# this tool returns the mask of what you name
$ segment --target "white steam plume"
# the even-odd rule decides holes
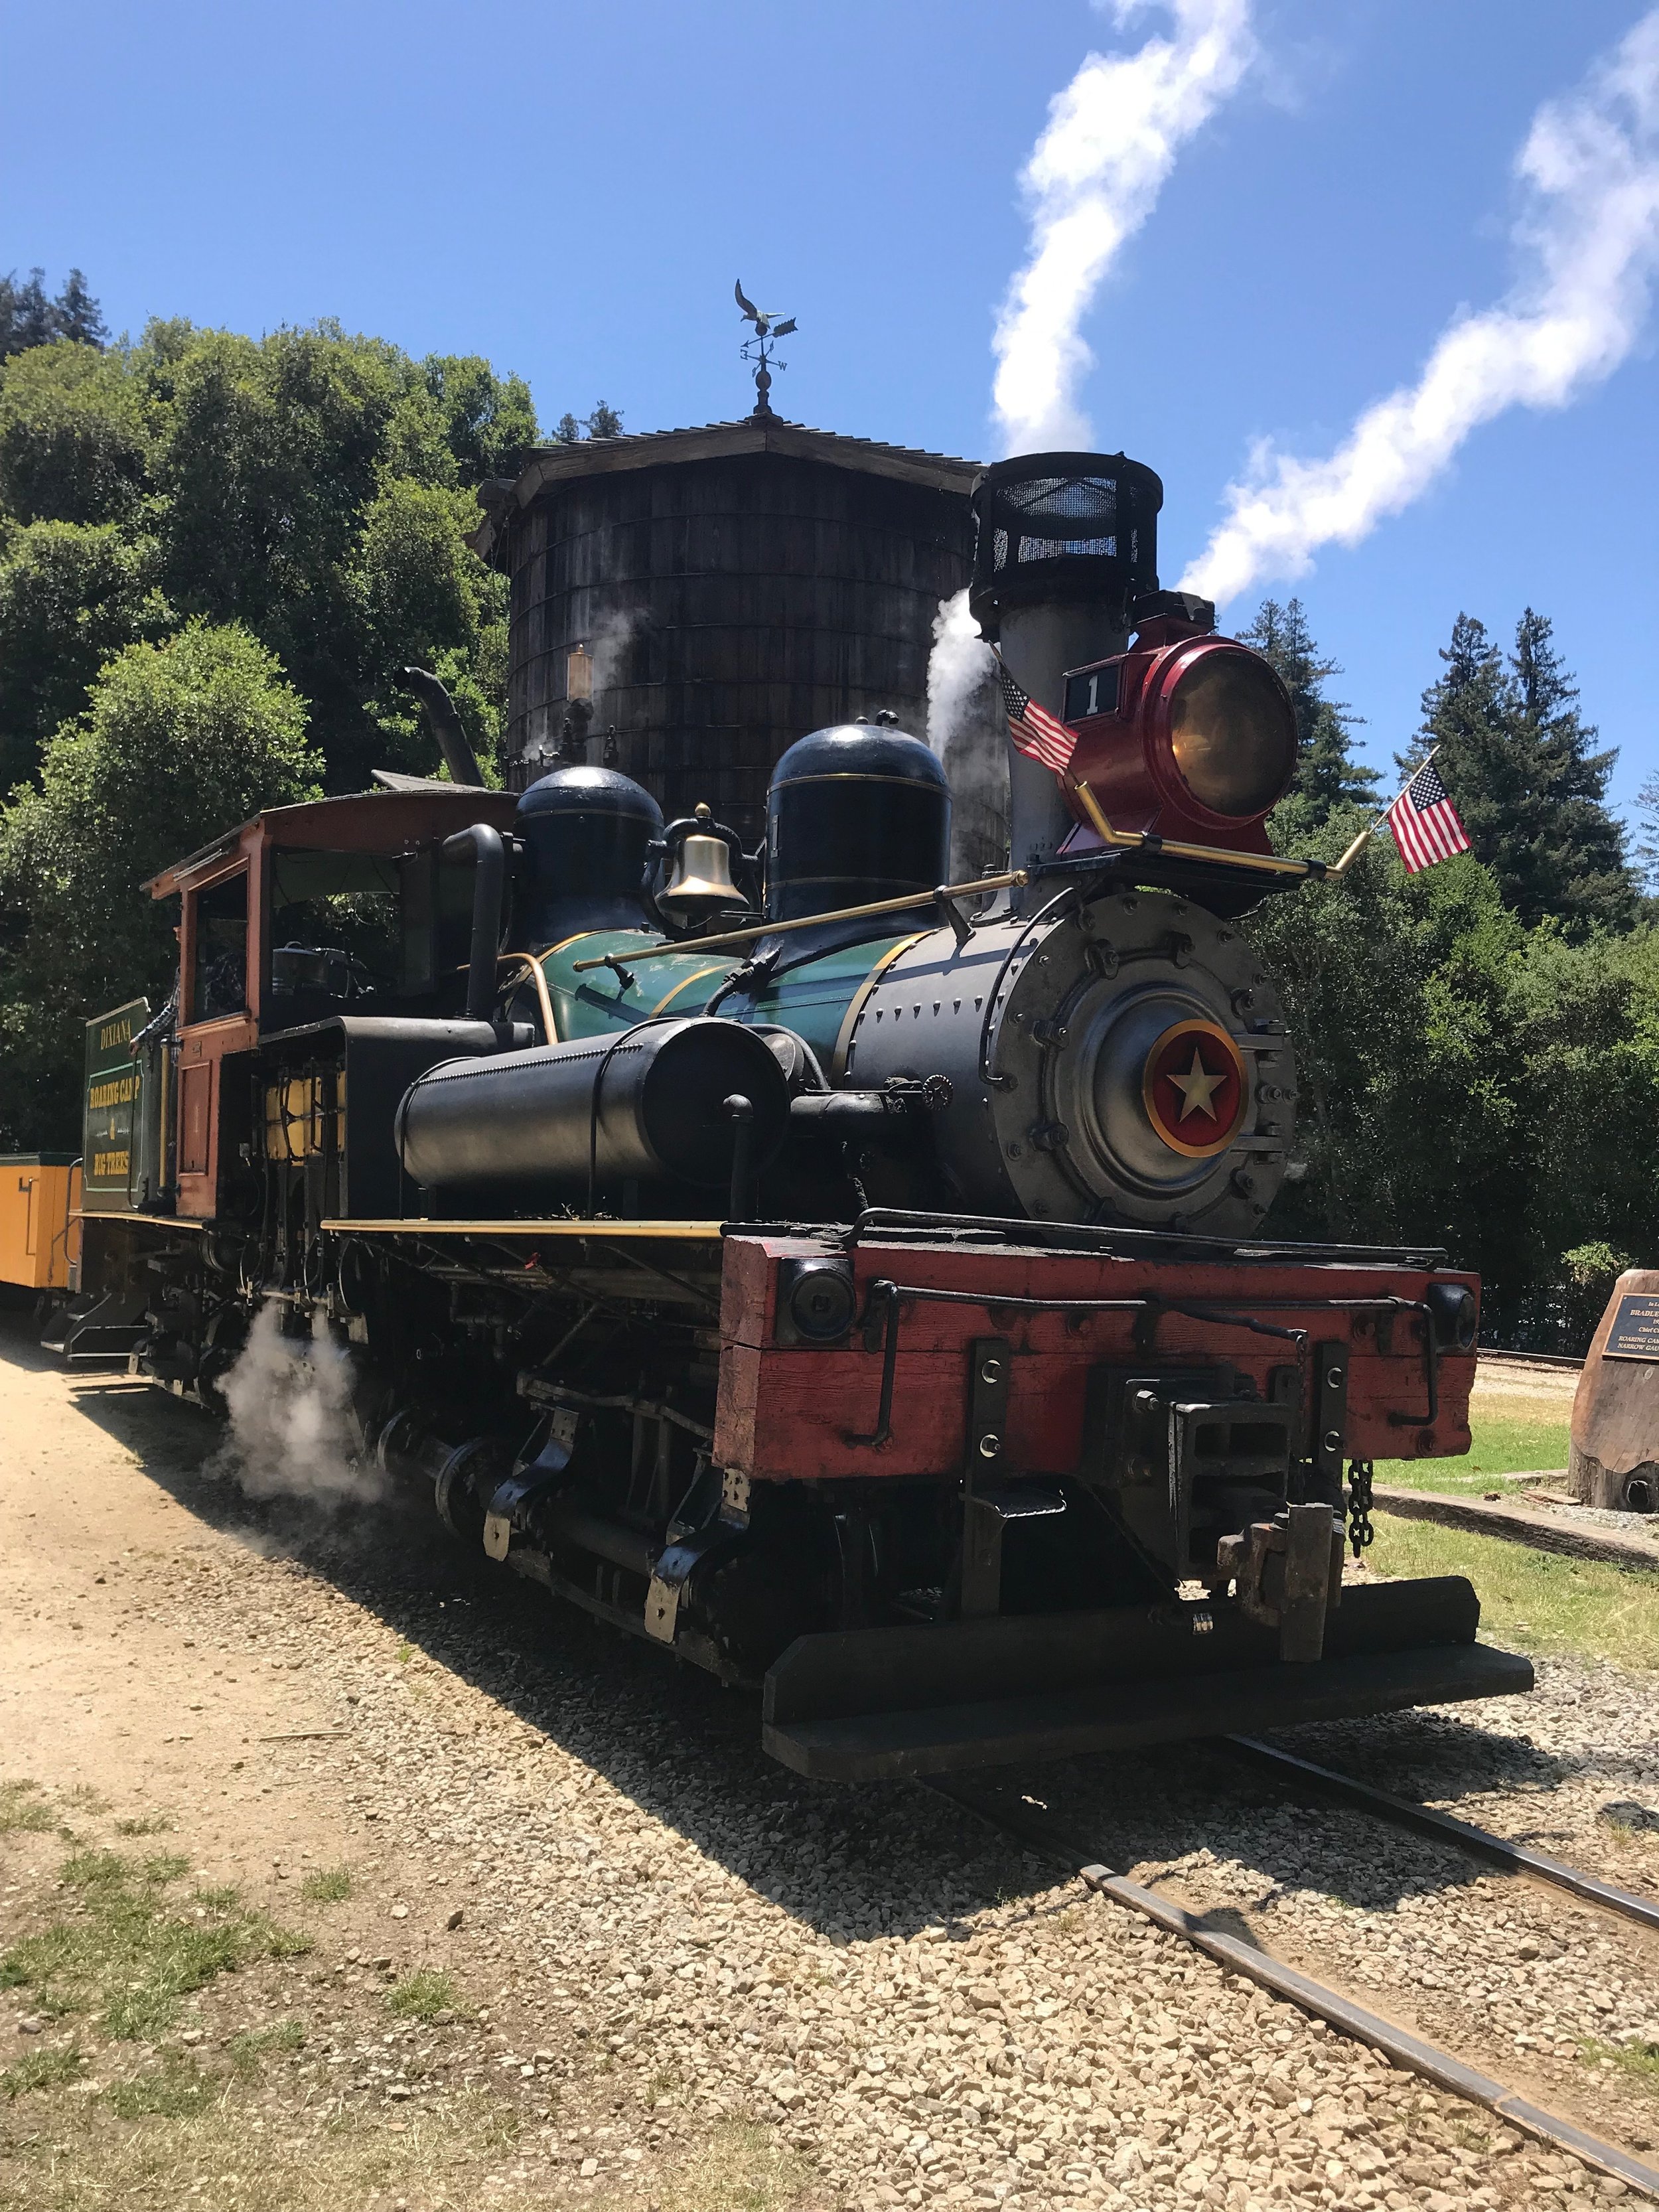
[[[1075,395],[1094,358],[1080,334],[1080,324],[1108,268],[1125,242],[1147,220],[1181,147],[1236,88],[1255,54],[1249,0],[1168,0],[1176,23],[1173,37],[1151,39],[1133,54],[1089,54],[1072,82],[1050,102],[1049,120],[1021,177],[1032,209],[1031,256],[1011,283],[993,341],[998,363],[993,399],[1007,453],[1089,446],[1093,434]],[[1115,18],[1121,27],[1146,0],[1116,0]]]
[[[1002,871],[1007,848],[1009,798],[1006,728],[994,656],[969,610],[969,591],[965,588],[939,604],[927,672],[927,743],[945,769],[953,794],[950,873],[956,882]]]
[[[1229,514],[1182,578],[1181,587],[1222,602],[1267,574],[1293,576],[1307,569],[1315,550],[1329,542],[1354,545],[1383,518],[1402,510],[1435,479],[1473,430],[1511,406],[1563,407],[1616,369],[1636,343],[1647,313],[1659,242],[1659,9],[1650,9],[1574,95],[1540,106],[1516,165],[1530,201],[1515,234],[1529,266],[1503,304],[1455,321],[1441,337],[1419,380],[1368,408],[1335,454],[1308,463],[1259,447],[1246,480],[1228,489]]]
[[[388,1486],[376,1462],[360,1457],[350,1410],[350,1375],[347,1356],[335,1342],[321,1310],[315,1315],[309,1340],[283,1335],[278,1304],[264,1304],[254,1317],[246,1344],[220,1385],[229,1412],[230,1437],[212,1462],[212,1471],[230,1476],[251,1497],[295,1496],[328,1505],[370,1502],[386,1494]]]

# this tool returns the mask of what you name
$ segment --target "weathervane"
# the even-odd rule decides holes
[[[755,325],[754,334],[740,348],[741,358],[755,364],[755,380],[757,394],[755,414],[761,417],[770,416],[769,392],[775,341],[797,331],[796,319],[780,319],[776,311],[760,311],[744,296],[739,279],[733,287],[736,301],[744,319]],[[781,373],[787,365],[780,360],[775,364]]]

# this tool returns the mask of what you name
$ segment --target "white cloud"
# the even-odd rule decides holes
[[[1236,87],[1255,55],[1249,0],[1169,0],[1175,35],[1151,39],[1133,54],[1089,54],[1072,82],[1051,101],[1049,118],[1020,180],[1032,207],[1031,255],[1011,283],[995,333],[994,407],[1007,453],[1089,446],[1093,434],[1076,394],[1094,359],[1079,328],[1103,277],[1123,244],[1147,220],[1179,150]],[[1120,27],[1142,3],[1127,0],[1115,9]]]
[[[1317,547],[1334,542],[1352,546],[1419,495],[1445,468],[1473,430],[1510,407],[1561,408],[1613,372],[1632,349],[1645,321],[1659,245],[1659,7],[1649,12],[1571,98],[1547,102],[1538,112],[1516,165],[1528,202],[1516,231],[1525,273],[1501,305],[1455,319],[1440,338],[1419,380],[1367,409],[1339,449],[1326,460],[1305,462],[1260,446],[1245,480],[1229,487],[1227,517],[1182,579],[1181,587],[1224,602],[1265,576],[1293,576],[1306,570]]]

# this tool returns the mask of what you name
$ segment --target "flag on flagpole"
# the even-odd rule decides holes
[[[999,657],[998,665],[1006,703],[1011,740],[1018,750],[1060,775],[1068,771],[1076,741],[1075,733],[1037,702],[1017,683]]]
[[[1425,764],[1389,807],[1385,817],[1408,875],[1471,849],[1469,841],[1438,772],[1431,762]]]

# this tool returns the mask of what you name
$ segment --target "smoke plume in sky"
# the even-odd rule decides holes
[[[1049,118],[1020,179],[1033,211],[1030,258],[1012,281],[993,342],[998,361],[993,399],[1006,453],[1090,446],[1093,432],[1076,395],[1095,358],[1079,332],[1082,320],[1120,247],[1146,222],[1178,152],[1240,82],[1254,55],[1249,0],[1169,0],[1174,35],[1152,38],[1133,54],[1089,54],[1072,81],[1050,103]],[[1146,0],[1120,0],[1115,12],[1120,27],[1142,9]]]
[[[1510,407],[1562,408],[1616,369],[1635,345],[1647,315],[1659,244],[1659,9],[1650,9],[1576,93],[1540,106],[1516,164],[1527,202],[1515,233],[1523,271],[1505,301],[1481,313],[1460,315],[1438,340],[1419,380],[1366,409],[1339,449],[1325,460],[1303,461],[1261,445],[1243,480],[1228,488],[1228,514],[1181,580],[1181,587],[1224,602],[1266,575],[1293,576],[1306,569],[1316,550],[1331,541],[1352,546],[1419,495],[1445,468],[1472,431]]]

